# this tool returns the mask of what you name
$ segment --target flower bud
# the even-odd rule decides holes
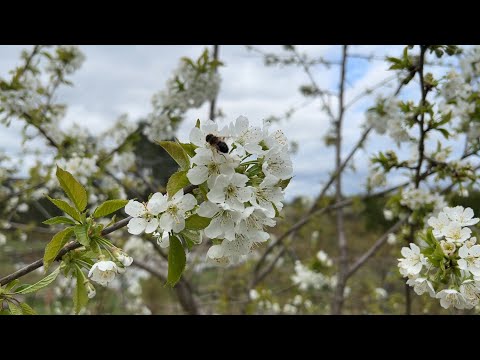
[[[96,290],[92,284],[87,280],[85,284],[85,285],[87,289],[87,295],[89,299],[92,299],[96,294]]]

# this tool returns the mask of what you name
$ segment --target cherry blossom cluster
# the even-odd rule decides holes
[[[379,98],[377,101],[376,107],[371,108],[367,113],[367,125],[372,127],[379,135],[388,134],[398,145],[411,139],[405,126],[405,115],[400,108],[400,101],[393,98]]]
[[[459,309],[471,309],[479,303],[480,295],[480,245],[476,244],[477,240],[472,234],[470,227],[478,223],[480,219],[475,217],[472,208],[457,207],[446,207],[435,217],[431,216],[428,220],[429,229],[420,236],[419,246],[414,243],[410,243],[409,247],[403,247],[401,253],[403,257],[399,259],[398,266],[401,274],[408,279],[407,283],[419,295],[427,293],[432,297],[440,300],[440,305],[446,309],[453,307]]]
[[[389,221],[395,218],[404,218],[408,216],[409,223],[414,224],[426,225],[429,216],[438,214],[447,204],[443,195],[436,192],[430,192],[429,190],[422,188],[408,187],[401,192],[397,197],[393,197],[389,202],[383,212],[385,219]]]
[[[264,228],[276,225],[275,218],[283,208],[284,190],[292,176],[293,169],[288,149],[288,141],[281,130],[270,132],[268,123],[264,123],[263,128],[250,126],[247,117],[240,116],[236,121],[222,127],[212,121],[207,121],[191,129],[189,147],[193,149],[189,156],[190,167],[186,172],[186,178],[189,183],[198,187],[194,195],[184,193],[183,188],[172,194],[154,193],[145,204],[131,199],[125,208],[126,213],[133,217],[128,224],[128,231],[132,234],[137,235],[142,233],[153,234],[161,247],[169,247],[171,235],[191,238],[192,234],[186,227],[186,221],[193,216],[205,219],[208,223],[202,230],[195,233],[196,243],[201,242],[204,235],[212,240],[213,244],[207,252],[207,261],[223,265],[235,264],[245,258],[256,244],[267,241],[271,235]]]
[[[258,291],[255,289],[251,289],[249,293],[249,297],[252,303],[256,305],[256,309],[255,310],[263,314],[281,314],[292,315],[297,314],[303,311],[310,311],[313,307],[313,302],[309,299],[305,299],[302,295],[298,294],[286,301],[283,306],[273,298],[271,290],[265,289],[261,289]]]
[[[310,289],[320,290],[325,287],[334,287],[336,282],[336,275],[328,276],[321,271],[333,267],[333,262],[326,252],[320,250],[317,254],[311,266],[306,266],[297,260],[294,268],[295,272],[291,277],[292,282],[302,291],[306,291]]]
[[[221,79],[220,75],[215,71],[216,65],[208,61],[208,53],[205,52],[203,56],[195,63],[188,59],[182,59],[174,73],[168,80],[166,84],[166,89],[161,91],[153,96],[152,100],[153,110],[147,117],[147,125],[144,129],[144,135],[152,142],[161,139],[165,139],[172,138],[178,124],[183,118],[188,109],[198,108],[206,102],[214,99],[217,95],[220,87]]]

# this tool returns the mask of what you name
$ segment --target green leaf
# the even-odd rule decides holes
[[[53,204],[76,220],[80,222],[81,222],[81,217],[79,212],[74,208],[66,202],[60,199],[53,199],[47,195],[47,197]]]
[[[174,196],[179,190],[184,188],[185,187],[190,184],[190,183],[187,177],[187,172],[185,169],[184,171],[180,171],[173,174],[169,179],[167,185],[167,192],[170,198]]]
[[[197,119],[195,127],[198,128],[200,128],[200,121],[201,120]]]
[[[87,202],[87,194],[85,188],[68,172],[64,170],[57,166],[56,176],[59,181],[60,185],[66,194],[74,204],[78,211],[82,212],[86,208]]]
[[[181,234],[189,250],[194,246],[200,244],[202,241],[201,232],[197,231],[185,229],[181,232]]]
[[[56,258],[59,252],[66,243],[70,235],[73,231],[73,227],[69,227],[61,231],[54,235],[52,239],[45,248],[44,256],[43,258],[45,270],[47,270],[50,265]]]
[[[447,139],[449,138],[450,134],[446,129],[442,128],[440,128],[436,129],[441,132],[443,136]]]
[[[76,270],[76,275],[77,281],[75,289],[73,298],[74,304],[74,309],[76,314],[78,314],[81,310],[83,308],[87,305],[89,299],[88,298],[87,289],[84,282],[85,278],[83,272],[78,267]]]
[[[81,244],[87,247],[90,245],[90,239],[88,235],[88,225],[78,225],[74,227],[74,231],[77,241]]]
[[[190,161],[188,156],[186,152],[181,145],[176,142],[170,141],[159,141],[158,144],[177,162],[181,169],[186,170],[190,168]]]
[[[280,180],[278,183],[278,187],[279,185],[282,189],[283,190],[288,186],[292,178],[291,178],[284,180]]]
[[[36,283],[25,288],[19,291],[16,291],[17,294],[26,294],[30,293],[35,292],[47,286],[55,280],[58,275],[60,271],[60,267],[57,267],[54,271],[47,276]]]
[[[8,306],[10,311],[12,315],[23,315],[22,308],[12,302],[8,302]]]
[[[6,285],[4,289],[8,291],[12,289],[12,288],[20,282],[18,281],[20,280],[16,279],[12,281]]]
[[[430,245],[430,246],[435,247],[437,242],[436,239],[433,234],[432,229],[433,228],[429,228],[425,237],[424,238],[425,242]]]
[[[103,217],[113,213],[124,207],[128,202],[128,200],[107,200],[99,206],[98,206],[94,212],[93,216],[96,218]]]
[[[186,257],[184,249],[179,239],[175,236],[170,236],[170,247],[168,257],[168,269],[167,284],[173,287],[179,280],[185,268],[186,262]]]
[[[195,150],[197,147],[196,145],[189,143],[179,143],[181,146],[190,157],[194,157],[196,155]]]
[[[44,224],[49,225],[62,224],[66,224],[75,225],[75,222],[71,219],[64,216],[56,216],[42,222]]]
[[[21,303],[20,306],[22,311],[24,315],[37,315],[35,311],[27,304],[25,303]]]
[[[32,285],[30,284],[22,284],[18,286],[15,290],[16,293],[17,291],[17,293],[21,291],[30,286]]]
[[[195,230],[200,230],[205,229],[210,223],[212,218],[208,218],[202,217],[196,214],[194,214],[187,218],[185,222],[185,227],[186,229]]]

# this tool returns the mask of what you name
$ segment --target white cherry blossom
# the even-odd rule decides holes
[[[160,193],[154,193],[146,205],[134,200],[130,200],[125,207],[125,212],[129,215],[133,217],[129,222],[127,226],[130,234],[137,235],[145,231],[145,233],[152,233],[158,228],[159,222],[158,218],[156,216],[161,212],[166,210],[167,204],[167,197]]]
[[[184,195],[183,189],[180,189],[166,204],[165,209],[163,213],[160,218],[160,226],[162,230],[168,232],[172,230],[177,233],[181,231],[185,228],[185,220],[186,212],[193,209],[198,202],[192,194],[188,194]]]
[[[436,298],[440,299],[440,304],[443,308],[447,309],[451,307],[452,306],[458,309],[463,309],[467,306],[466,301],[464,297],[461,293],[454,289],[444,289],[437,293]]]
[[[191,162],[197,165],[190,169],[187,174],[187,177],[193,185],[198,185],[204,183],[206,180],[209,187],[213,187],[217,176],[221,174],[229,176],[234,174],[235,170],[239,163],[239,160],[227,154],[220,154],[215,151],[213,152],[207,148],[196,148],[196,154],[191,160]]]
[[[283,180],[289,179],[293,173],[293,167],[291,159],[286,148],[274,147],[267,152],[265,156],[264,161],[262,165],[262,169],[266,176],[271,175]]]
[[[415,243],[410,243],[410,248],[406,247],[402,247],[401,253],[404,258],[399,259],[399,267],[401,272],[403,276],[410,275],[415,275],[419,274],[422,268],[426,261],[424,255],[420,253],[420,249]]]
[[[474,245],[469,248],[465,245],[459,248],[458,253],[460,257],[458,261],[458,266],[461,270],[465,270],[470,272],[475,276],[480,276],[480,245]]]
[[[479,218],[474,218],[474,211],[470,208],[465,208],[465,209],[461,206],[457,206],[453,208],[446,207],[443,210],[450,220],[457,223],[461,226],[471,226],[477,224],[480,220]]]
[[[254,186],[253,189],[254,195],[252,199],[252,204],[257,207],[263,210],[267,216],[272,218],[275,217],[275,210],[274,205],[279,213],[283,207],[284,194],[281,187],[277,186],[278,180],[275,176],[267,175],[264,179],[258,186]]]
[[[209,224],[204,230],[205,235],[212,239],[214,238],[231,240],[235,240],[235,227],[241,217],[241,213],[234,211],[226,204],[215,204],[209,201],[204,201],[197,210],[198,215],[212,219]]]
[[[117,272],[118,272],[118,268],[116,264],[112,261],[106,261],[102,260],[95,263],[91,268],[88,274],[89,278],[103,286],[107,286],[114,279]]]
[[[457,243],[462,243],[470,238],[470,235],[472,231],[468,228],[466,227],[462,227],[459,223],[455,222],[451,222],[451,223],[444,227],[443,230],[443,236],[444,234],[446,240]]]
[[[234,210],[239,211],[243,211],[245,202],[251,201],[253,196],[253,192],[251,187],[246,187],[247,180],[249,180],[247,176],[243,174],[236,173],[231,176],[223,175],[224,174],[218,176],[213,187],[206,196],[210,201],[218,204],[222,204],[224,203]]]

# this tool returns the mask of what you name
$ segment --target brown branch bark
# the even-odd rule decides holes
[[[15,272],[0,279],[0,287],[31,272],[43,266],[43,259],[40,259],[20,269]],[[109,227],[104,229],[101,233],[102,236],[107,235],[117,230],[126,226],[132,217],[130,216],[122,220],[121,220]],[[72,250],[76,249],[82,246],[82,245],[75,241],[72,241],[63,248],[59,253],[56,259],[58,261],[67,253]],[[184,194],[189,193],[197,187],[193,185],[190,185],[184,188]]]
[[[215,111],[216,101],[216,97],[214,97],[211,102],[210,105],[210,109],[209,116],[210,120],[215,121]],[[219,54],[219,45],[213,45],[213,58],[214,60],[218,60]],[[218,69],[215,69],[215,73],[217,70]]]
[[[344,300],[344,291],[346,280],[346,274],[348,270],[348,246],[344,226],[344,220],[342,207],[336,210],[336,227],[339,256],[337,282],[332,303],[332,314],[341,314]],[[342,165],[341,157],[342,143],[342,131],[344,108],[344,95],[346,75],[347,53],[347,45],[344,44],[342,54],[342,62],[340,75],[339,92],[339,107],[338,118],[336,122],[336,166],[337,172],[336,181],[336,193],[335,197],[338,204],[342,199],[342,172],[340,169]]]
[[[351,277],[361,266],[377,252],[386,241],[390,233],[394,233],[399,230],[400,227],[407,221],[408,217],[405,218],[398,221],[381,236],[372,246],[351,265],[346,275],[347,279]]]

